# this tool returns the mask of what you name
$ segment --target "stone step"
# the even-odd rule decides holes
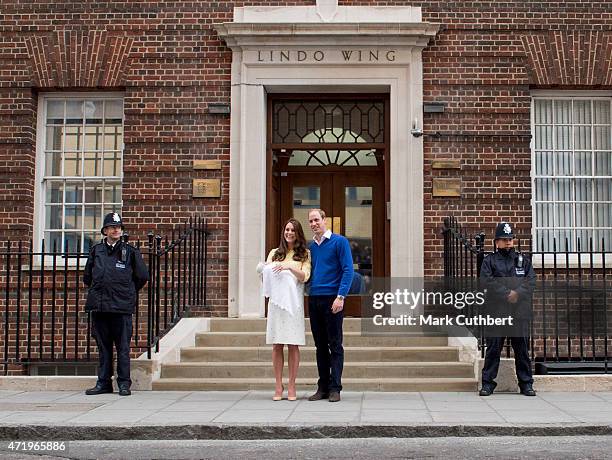
[[[418,347],[344,347],[345,355],[345,362],[373,361],[382,362],[396,361],[411,362],[445,362],[458,360],[458,348],[446,346],[428,347]],[[267,345],[262,347],[193,347],[181,348],[180,362],[208,362],[231,361],[271,362],[272,347]],[[300,347],[300,356],[302,361],[316,361],[315,347],[305,347]],[[285,348],[285,360],[287,355]]]
[[[360,332],[345,332],[343,335],[343,343],[345,346],[378,347],[376,346],[391,347],[430,346],[448,346],[448,340],[446,336],[425,336],[421,334],[414,334],[398,336],[397,335],[373,336],[362,336]],[[225,347],[229,346],[246,347],[261,347],[265,345],[265,332],[204,332],[196,334],[195,345],[198,347]],[[306,346],[314,346],[314,341],[311,333],[306,333]]]
[[[350,378],[371,378],[376,379],[430,377],[461,377],[468,378],[474,375],[474,368],[473,364],[457,362],[431,363],[389,362],[354,362],[345,364],[343,371],[343,377]],[[274,371],[271,363],[233,362],[220,362],[216,363],[183,363],[162,365],[161,378],[202,378],[209,379],[232,378],[242,379],[247,378],[274,378]],[[299,375],[304,378],[316,378],[318,374],[316,362],[301,362],[299,369]]]
[[[247,319],[235,318],[211,318],[211,332],[266,332],[266,318]],[[343,330],[346,332],[357,332],[361,331],[362,322],[361,318],[344,318],[343,323]],[[305,318],[305,327],[306,331],[310,331],[310,327],[309,318]]]
[[[463,391],[477,391],[477,378],[397,378],[381,379],[359,378],[342,378],[343,391],[377,391],[400,392]],[[245,378],[241,379],[228,378],[220,379],[190,378],[163,378],[153,382],[152,390],[169,391],[211,391],[215,390],[224,391],[262,390],[273,391],[274,387],[274,379]],[[298,390],[316,391],[317,378],[298,378],[296,381]],[[201,402],[203,407],[207,402]]]

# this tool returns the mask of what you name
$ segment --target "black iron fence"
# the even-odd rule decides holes
[[[582,241],[578,237],[575,243],[576,250],[570,250],[573,244],[566,239],[558,242],[555,238],[550,245],[551,250],[534,250],[531,237],[518,238],[517,249],[531,258],[538,278],[533,298],[532,318],[529,325],[530,337],[530,350],[536,373],[609,373],[612,308],[608,300],[612,295],[612,277],[610,271],[612,252],[608,251],[609,243],[603,240],[598,244],[599,250],[594,250],[594,240]],[[454,289],[469,289],[477,284],[483,258],[493,250],[492,240],[488,251],[484,232],[479,229],[462,226],[453,216],[444,219],[444,276]],[[479,349],[484,357],[486,344],[483,329],[473,331],[479,342]],[[510,357],[510,346],[506,345],[506,354]],[[540,248],[547,247],[541,241]]]
[[[72,250],[66,241],[65,250],[60,252],[55,246],[48,249],[43,240],[38,251],[32,242],[8,241],[0,250],[0,310],[2,314],[0,325],[0,361],[7,375],[12,368],[18,372],[23,365],[42,364],[78,364],[97,361],[97,349],[91,334],[91,315],[84,311],[87,289],[82,282],[83,270],[88,254]],[[206,307],[207,289],[208,229],[205,219],[195,218],[177,227],[164,237],[149,232],[147,241],[131,242],[139,248],[148,267],[150,281],[139,294],[134,319],[134,327],[131,348],[137,352],[146,352],[149,359],[153,350],[158,351],[160,339],[193,307]]]

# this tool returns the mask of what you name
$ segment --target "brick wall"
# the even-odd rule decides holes
[[[180,2],[164,1],[53,2],[4,0],[0,9],[0,230],[0,239],[26,237],[32,235],[36,112],[39,94],[51,91],[122,91],[125,95],[124,217],[134,237],[142,237],[151,228],[166,227],[195,215],[208,217],[211,232],[209,314],[222,315],[227,311],[228,200],[229,174],[229,117],[207,113],[209,102],[230,102],[231,53],[213,31],[214,24],[231,20],[233,7],[247,5],[313,5],[315,1],[206,1]],[[341,1],[340,5],[421,5],[424,21],[442,24],[441,31],[424,52],[424,100],[446,102],[444,114],[424,114],[425,269],[428,276],[442,273],[442,241],[440,230],[443,217],[452,212],[465,222],[491,232],[499,219],[511,219],[520,233],[529,234],[531,225],[530,186],[530,88],[609,89],[612,85],[612,15],[607,2],[476,1]],[[432,198],[432,179],[436,177],[462,177],[462,198]],[[191,190],[192,178],[221,178],[221,199],[192,199]],[[192,160],[221,159],[221,171],[192,171]],[[461,170],[431,170],[432,159],[461,159]]]

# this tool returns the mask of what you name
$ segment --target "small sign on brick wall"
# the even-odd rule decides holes
[[[432,169],[461,169],[461,165],[460,160],[433,160],[432,163]]]
[[[461,178],[433,178],[433,197],[461,197]]]
[[[217,198],[221,196],[221,179],[193,179],[193,198]]]
[[[193,169],[196,170],[220,170],[222,167],[221,160],[194,160],[193,165]]]

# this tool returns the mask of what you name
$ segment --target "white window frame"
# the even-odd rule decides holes
[[[121,100],[125,104],[125,94],[120,92],[61,92],[45,93],[39,96],[36,129],[35,187],[34,192],[34,199],[33,238],[35,251],[41,251],[42,241],[44,237],[45,213],[45,188],[43,184],[45,169],[45,151],[46,135],[47,101],[51,99],[86,99],[91,100],[116,98]],[[124,172],[123,170],[125,145],[124,139],[121,145],[120,179],[123,186]],[[125,105],[122,116],[122,127],[123,139],[125,135]],[[68,266],[73,267],[77,265],[77,258],[69,258]],[[47,256],[44,262],[44,266],[51,266],[53,257]],[[41,257],[37,256],[34,261],[34,265],[41,266]],[[53,249],[46,244],[45,252],[49,252]],[[123,207],[123,189],[121,195],[121,207]],[[84,260],[80,261],[80,267],[84,268]]]
[[[531,138],[530,146],[531,156],[531,187],[532,191],[531,195],[532,219],[532,240],[536,247],[536,207],[535,192],[536,188],[535,181],[536,177],[535,170],[536,161],[535,142],[535,101],[538,99],[557,99],[561,100],[574,99],[583,100],[606,99],[612,103],[612,91],[566,91],[544,90],[531,90],[530,116]],[[578,258],[578,254],[570,254],[567,258],[565,254],[561,252],[555,255],[551,254],[544,254],[544,258],[540,255],[533,258],[533,265],[537,268],[552,268],[556,260],[557,268],[578,268],[580,264],[583,269],[590,266],[590,254],[581,254],[579,262]],[[593,253],[593,268],[602,267],[602,254]],[[612,267],[612,254],[607,254],[605,258],[605,264],[607,268]],[[612,241],[609,242],[610,247],[606,247],[606,252],[612,252]],[[589,250],[589,247],[582,247],[582,251]],[[557,247],[557,251],[561,251],[564,247]],[[572,145],[574,141],[572,136]]]

